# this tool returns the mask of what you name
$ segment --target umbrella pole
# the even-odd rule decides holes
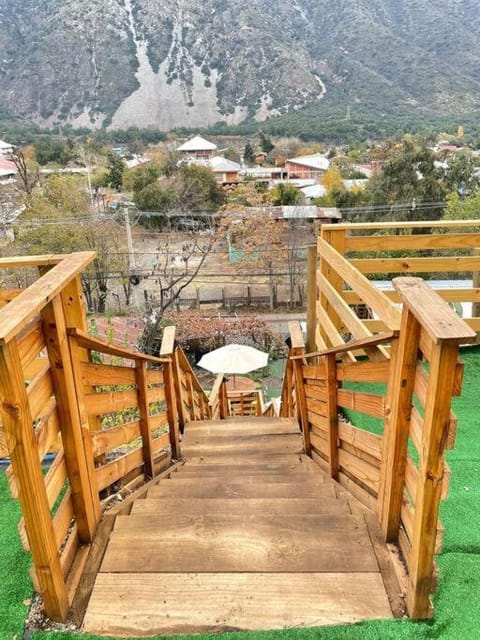
[[[237,375],[233,374],[233,389],[237,388],[236,387],[236,376]]]

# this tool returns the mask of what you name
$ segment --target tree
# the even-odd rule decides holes
[[[475,191],[480,186],[480,178],[475,160],[471,153],[460,152],[455,154],[453,158],[448,161],[448,169],[445,170],[445,175],[444,180],[446,187],[449,191],[455,191],[462,195],[466,195]]]
[[[371,179],[367,193],[371,204],[377,205],[384,204],[394,205],[405,204],[405,208],[401,210],[396,208],[389,213],[383,214],[374,213],[369,219],[382,220],[410,221],[417,218],[416,203],[442,201],[446,192],[434,164],[435,157],[432,151],[423,145],[419,145],[408,140],[404,140],[396,150],[393,156],[384,166],[379,175]],[[432,208],[422,212],[422,218],[437,219],[442,215],[442,206]]]
[[[57,163],[64,166],[73,156],[72,149],[62,141],[53,139],[49,137],[42,137],[34,143],[35,155],[37,160],[40,165],[45,165],[49,163]]]
[[[230,145],[225,151],[224,153],[224,157],[229,160],[233,162],[240,163],[241,159],[240,155],[238,151],[234,146]]]
[[[250,142],[247,142],[244,149],[244,153],[243,156],[245,163],[249,164],[253,164],[255,160],[255,152]]]
[[[260,146],[262,151],[268,154],[273,150],[275,146],[272,142],[270,138],[266,136],[263,132],[260,132],[259,135],[260,142]]]
[[[301,204],[303,200],[303,194],[294,185],[286,183],[280,183],[272,190],[272,204],[276,206],[285,206]]]
[[[146,186],[157,182],[161,174],[161,168],[159,164],[155,163],[147,163],[125,171],[123,177],[123,185],[125,190],[137,193],[141,192]]]
[[[15,245],[18,253],[29,255],[94,250],[97,255],[96,259],[81,276],[84,292],[89,309],[104,312],[108,295],[116,285],[122,285],[128,278],[128,264],[124,241],[125,235],[123,227],[111,218],[97,216],[86,206],[81,212],[81,218],[78,222],[79,207],[81,202],[87,200],[85,190],[80,187],[73,176],[52,176],[47,179],[43,193],[36,192],[27,197],[25,211],[17,221]],[[127,305],[129,302],[129,291],[125,289]]]
[[[40,178],[39,173],[39,169],[37,164],[27,160],[22,150],[20,149],[16,149],[9,155],[9,159],[13,162],[17,170],[17,173],[21,183],[21,189],[26,195],[31,194],[34,188],[39,182]]]
[[[118,191],[121,191],[123,183],[123,175],[126,168],[126,165],[123,159],[112,152],[109,152],[107,158],[107,164],[108,172],[106,176],[106,184],[110,186]]]
[[[174,207],[177,197],[175,189],[171,186],[163,188],[159,183],[152,183],[145,186],[140,192],[135,192],[133,197],[135,204],[140,211],[151,212],[157,212],[166,213]],[[152,218],[155,222],[153,226],[163,226],[166,222],[166,218]],[[151,226],[151,220],[148,225]]]
[[[172,178],[169,184],[174,187],[177,195],[176,202],[176,207],[182,212],[193,214],[196,212],[213,211],[217,210],[224,201],[225,197],[224,192],[217,185],[214,174],[209,168],[193,164],[191,165],[182,165],[176,174],[174,179]]]

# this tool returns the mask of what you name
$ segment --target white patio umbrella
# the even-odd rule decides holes
[[[230,344],[212,351],[204,355],[197,364],[201,367],[213,373],[240,374],[244,374],[266,366],[268,362],[268,353],[263,352],[249,346],[234,344]]]

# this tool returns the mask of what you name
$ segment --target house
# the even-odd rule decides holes
[[[2,140],[0,140],[0,156],[7,156],[12,153],[14,149],[13,145]]]
[[[194,159],[208,159],[212,158],[217,150],[217,146],[213,143],[210,142],[199,136],[196,136],[189,140],[176,149],[177,151],[186,157],[190,157]]]
[[[273,180],[283,181],[287,176],[287,172],[285,168],[281,167],[246,167],[242,170],[241,174],[257,181],[263,181],[267,182]]]
[[[6,158],[0,155],[0,184],[8,184],[13,182],[17,173],[17,169],[14,163]]]
[[[330,166],[330,162],[327,157],[322,154],[318,153],[317,154],[295,157],[296,158],[287,159],[285,167],[288,173],[289,179],[306,179],[313,178],[318,179],[322,177]]]
[[[231,184],[239,182],[239,173],[241,169],[241,165],[235,162],[229,160],[221,156],[213,156],[209,162],[209,166],[215,175],[217,183],[224,184]]]
[[[334,207],[319,207],[311,205],[297,205],[295,206],[282,206],[272,207],[271,212],[271,217],[278,219],[284,219],[291,220],[295,219],[304,220],[314,220],[323,224],[334,223],[339,221],[342,217],[340,210]]]

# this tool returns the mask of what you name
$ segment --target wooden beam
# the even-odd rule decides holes
[[[304,357],[323,356],[327,356],[331,354],[335,354],[346,353],[346,352],[371,347],[391,342],[394,338],[398,336],[398,331],[390,331],[384,333],[378,334],[374,336],[356,339],[325,350],[312,353],[307,353]]]
[[[328,452],[330,475],[334,480],[338,480],[339,465],[338,442],[339,436],[337,395],[338,391],[338,387],[336,371],[336,359],[335,354],[330,354],[325,357],[326,371],[327,398],[328,442]]]
[[[308,351],[313,351],[316,347],[315,337],[317,321],[316,311],[317,293],[317,286],[316,282],[317,272],[317,248],[316,245],[308,247],[307,262],[307,348]]]
[[[42,276],[32,285],[25,290],[0,311],[0,345],[8,342],[16,335],[55,297],[61,292],[63,288],[92,262],[95,257],[95,252],[81,252],[74,254],[68,255],[58,264]]]
[[[139,361],[139,360],[156,364],[160,364],[166,362],[166,358],[159,358],[119,346],[114,345],[109,343],[105,340],[94,338],[84,331],[74,328],[69,328],[67,331],[68,335],[76,339],[78,345],[86,349],[98,351],[107,355]]]
[[[67,588],[64,579],[54,532],[33,426],[20,363],[20,356],[16,343],[13,341],[0,347],[0,412],[5,435],[8,443],[13,470],[19,491],[19,499],[23,514],[36,575],[47,615],[56,621],[65,621],[69,605]]]
[[[136,379],[138,399],[138,405],[140,416],[140,430],[142,441],[142,447],[144,462],[144,473],[147,479],[153,478],[154,474],[154,459],[152,447],[152,434],[151,419],[149,405],[149,397],[147,381],[147,363],[144,361],[136,361]]]

